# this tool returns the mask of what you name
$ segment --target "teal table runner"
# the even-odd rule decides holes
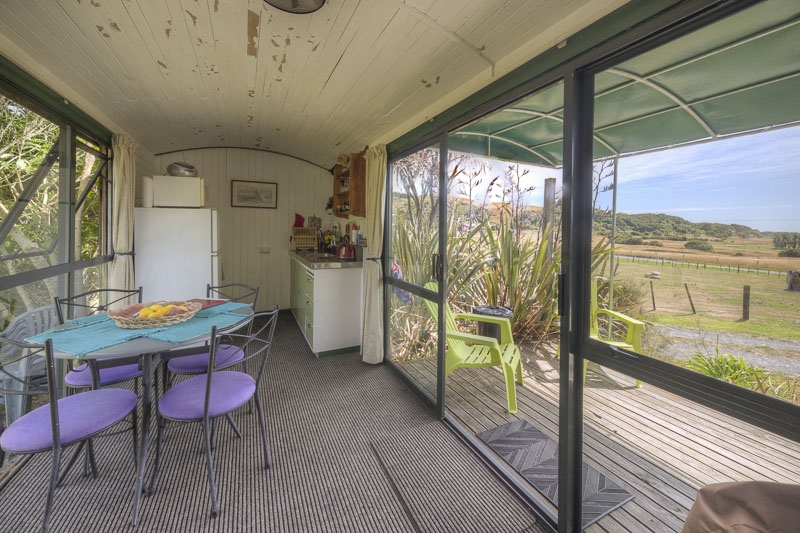
[[[168,328],[164,328],[145,335],[149,338],[156,340],[173,343],[178,343],[196,337],[203,335],[209,335],[212,327],[216,325],[218,328],[227,327],[245,319],[247,316],[239,314],[227,313],[214,314],[213,320],[207,317],[195,317],[185,322],[173,325]]]
[[[249,304],[237,302],[225,302],[225,303],[199,310],[194,317],[206,318],[215,316],[223,313],[227,313],[251,306]]]
[[[107,320],[81,326],[47,332],[25,339],[29,342],[42,344],[46,339],[52,339],[55,350],[68,353],[80,357],[91,352],[126,342],[135,338],[143,337],[152,332],[161,328],[135,330],[120,328],[111,320]]]
[[[155,340],[177,344],[190,339],[210,333],[212,326],[226,327],[245,319],[247,315],[231,312],[249,305],[229,302],[201,311],[210,311],[217,308],[223,308],[207,316],[200,316],[200,312],[188,321],[167,326],[145,329],[127,329],[118,327],[105,313],[68,321],[67,325],[26,339],[29,342],[40,344],[47,339],[52,339],[54,350],[71,354],[78,358],[92,352],[120,344],[138,338],[146,337]]]

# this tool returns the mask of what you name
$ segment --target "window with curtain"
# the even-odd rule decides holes
[[[29,310],[51,303],[56,295],[64,294],[69,274],[73,286],[89,289],[101,286],[101,268],[91,268],[108,254],[107,224],[109,207],[108,196],[109,152],[108,147],[85,136],[78,136],[69,125],[58,123],[17,102],[14,98],[0,93],[0,329],[4,329],[13,318]]]

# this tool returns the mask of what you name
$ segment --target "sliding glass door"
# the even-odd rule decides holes
[[[441,229],[447,226],[442,221],[442,204],[447,198],[442,192],[441,145],[437,143],[420,149],[392,161],[390,168],[390,198],[391,211],[389,268],[392,276],[387,281],[389,359],[417,385],[440,409],[444,409],[441,365],[444,342],[437,325],[442,323],[439,308],[443,267],[441,248]]]

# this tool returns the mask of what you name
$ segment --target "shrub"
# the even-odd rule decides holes
[[[660,241],[654,240],[652,240],[645,243],[645,244],[649,246],[662,247],[663,247],[663,245]]]
[[[708,242],[697,239],[693,239],[686,242],[684,246],[688,249],[693,249],[701,251],[710,252],[713,250],[713,246]]]
[[[643,237],[635,236],[630,236],[632,237],[623,238],[619,240],[619,244],[634,245],[643,245],[645,241],[641,238]]]
[[[490,259],[484,263],[482,280],[483,298],[476,298],[477,301],[483,300],[490,305],[506,306],[512,310],[512,321],[514,339],[518,342],[537,337],[541,338],[553,332],[557,308],[557,277],[560,260],[560,242],[555,242],[555,248],[548,256],[546,246],[539,245],[546,243],[546,236],[539,244],[533,240],[517,237],[508,217],[502,217],[499,231],[482,231],[482,244]],[[545,228],[543,232],[545,236],[550,228]]]
[[[739,386],[764,393],[764,371],[752,366],[742,358],[726,353],[720,354],[718,348],[715,356],[706,356],[699,352],[695,353],[686,364],[687,367],[708,376]]]
[[[614,286],[614,310],[630,316],[638,316],[637,310],[641,305],[647,295],[646,288],[639,283],[630,280],[622,279],[615,279]],[[609,296],[609,280],[604,277],[598,277],[597,280],[598,303],[605,307],[608,302]]]
[[[786,249],[788,250],[783,250],[778,253],[779,258],[780,257],[786,257],[795,258],[800,257],[800,249]]]

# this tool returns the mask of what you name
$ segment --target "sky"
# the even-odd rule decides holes
[[[617,211],[627,213],[663,213],[678,216],[693,222],[736,223],[763,231],[800,232],[800,126],[796,126],[646,154],[620,158],[618,178]],[[531,205],[541,205],[545,178],[554,176],[560,189],[561,171],[522,165],[530,171],[525,182],[535,187],[528,200]],[[598,198],[597,208],[612,208],[612,195],[609,191]],[[493,162],[492,175],[500,175],[509,163]]]

